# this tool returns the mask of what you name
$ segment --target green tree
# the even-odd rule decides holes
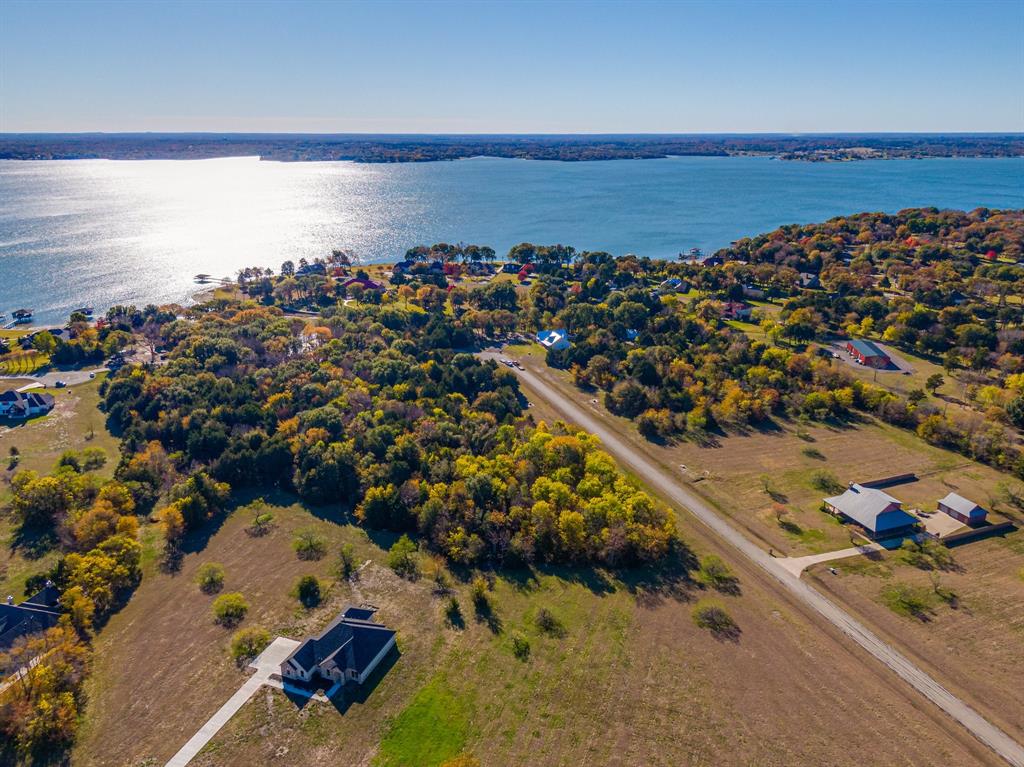
[[[212,607],[215,622],[226,627],[233,627],[243,620],[249,609],[249,605],[240,592],[228,592],[217,597],[214,601]]]
[[[413,580],[419,576],[419,566],[416,558],[417,546],[407,535],[403,534],[390,548],[387,559],[388,566],[402,577]]]

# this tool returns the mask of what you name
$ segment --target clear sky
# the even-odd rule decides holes
[[[1024,0],[953,2],[686,2],[662,3],[534,2],[504,3],[374,2],[61,2],[0,0],[0,132],[66,131],[415,132],[430,133],[631,132],[1024,131]]]

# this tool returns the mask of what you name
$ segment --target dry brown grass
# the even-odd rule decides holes
[[[357,593],[336,584],[325,606],[306,614],[288,593],[298,576],[310,572],[328,578],[331,560],[300,562],[290,548],[291,531],[314,523],[336,545],[345,540],[356,542],[360,558],[383,562],[384,551],[353,528],[315,519],[298,506],[275,509],[279,527],[263,538],[248,537],[243,516],[229,518],[201,553],[187,554],[179,574],[149,573],[133,599],[99,636],[86,724],[73,759],[79,765],[162,764],[244,681],[227,654],[230,632],[214,625],[209,612],[212,597],[202,594],[191,578],[199,563],[218,560],[228,572],[224,589],[242,591],[253,608],[243,625],[263,625],[273,633],[299,637],[322,626],[343,602],[367,600],[381,607],[381,619],[398,628],[401,657],[365,698],[342,710],[316,702],[300,710],[279,691],[260,690],[196,760],[198,767],[217,765],[356,763],[418,764],[377,746],[395,739],[395,727],[421,726],[422,720],[398,715],[421,704],[423,691],[443,688],[463,713],[457,741],[487,764],[731,765],[988,763],[988,756],[870,661],[810,623],[800,610],[765,590],[758,578],[731,560],[742,580],[742,597],[719,597],[743,631],[737,641],[720,640],[693,624],[689,609],[701,590],[684,584],[670,593],[609,577],[568,570],[549,570],[497,579],[493,597],[500,630],[474,620],[466,583],[457,586],[467,624],[462,631],[444,626],[441,599],[431,595],[427,579],[411,584],[374,563],[365,569]],[[550,609],[566,628],[564,637],[543,634],[532,620],[541,606]],[[511,648],[511,633],[526,635],[531,645],[529,661],[516,660]],[[715,549],[701,534],[684,526],[685,536],[702,552]]]
[[[917,661],[922,666],[1019,740],[1024,739],[1024,583],[1019,574],[1024,565],[1024,531],[1018,531],[1009,536],[972,542],[952,549],[958,569],[940,574],[940,587],[956,594],[955,607],[939,602],[923,620],[899,616],[881,604],[880,591],[892,582],[904,582],[929,590],[933,588],[929,573],[903,564],[897,554],[886,554],[879,564],[854,559],[837,564],[840,574],[837,578],[819,565],[808,574],[816,585],[865,618],[885,636]]]

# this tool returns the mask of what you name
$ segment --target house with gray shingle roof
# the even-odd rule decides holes
[[[374,621],[375,608],[348,606],[316,637],[307,638],[280,666],[282,678],[307,682],[318,676],[331,682],[342,683],[353,681],[362,684],[395,645],[396,632]]]
[[[0,650],[8,649],[19,638],[44,631],[57,625],[60,617],[59,594],[51,582],[47,581],[46,586],[40,591],[16,606],[13,596],[8,596],[6,602],[0,605]]]
[[[873,538],[891,537],[906,534],[914,530],[918,523],[917,518],[902,509],[902,502],[879,489],[867,487],[854,483],[843,494],[823,499],[825,506],[830,512],[855,523],[861,527]]]
[[[15,419],[23,419],[33,415],[47,414],[54,406],[54,399],[52,395],[33,391],[24,391],[8,390],[0,393],[0,416]]]

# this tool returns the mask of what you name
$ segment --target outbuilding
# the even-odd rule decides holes
[[[983,524],[987,516],[987,511],[978,504],[955,493],[951,492],[937,503],[938,510],[961,522],[973,526]]]
[[[879,369],[888,368],[891,364],[891,359],[882,349],[872,342],[860,339],[847,341],[846,349],[855,360],[868,367]]]

